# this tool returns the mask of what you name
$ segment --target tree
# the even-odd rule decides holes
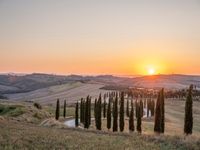
[[[154,131],[158,133],[164,133],[165,123],[165,116],[164,101],[164,89],[160,89],[162,90],[158,93],[158,96],[156,104],[155,118]]]
[[[160,93],[161,97],[160,95],[161,103],[161,133],[164,133],[165,129],[165,109],[164,104],[165,106],[164,99],[164,90],[162,87],[161,94]]]
[[[83,118],[84,120],[84,109],[83,111],[84,107],[83,104],[84,106],[84,102],[83,98],[81,98],[80,109],[80,122],[83,123],[84,122]]]
[[[82,105],[82,123],[85,124],[85,104],[86,102],[83,98]]]
[[[124,92],[121,92],[121,96],[120,105],[120,123],[119,121],[120,127],[120,131],[123,132],[124,128]]]
[[[161,96],[159,91],[157,100],[156,105],[155,115],[155,119],[154,123],[155,121],[154,126],[154,132],[160,133],[161,131],[161,108],[160,104],[161,106],[160,98]]]
[[[91,97],[89,97],[89,104],[88,108],[89,106],[88,110],[89,112],[88,113],[88,117],[89,127],[91,124]]]
[[[127,117],[129,117],[129,99],[127,99],[127,100],[126,113]]]
[[[134,123],[134,113],[133,100],[131,100],[131,110],[129,120],[129,129],[130,131],[134,131],[135,130]]]
[[[141,108],[142,110],[142,103],[140,99],[140,103],[136,105],[138,105],[137,108],[138,106],[137,110],[138,108],[137,112],[138,110],[137,124],[137,129],[138,133],[141,133],[142,131],[141,125],[142,123],[141,119],[142,117],[142,113]]]
[[[150,105],[151,116],[154,116],[155,108],[155,102],[152,98]]]
[[[104,99],[103,110],[103,116],[105,119],[106,115],[106,102],[105,97],[104,95]]]
[[[55,118],[57,121],[59,118],[60,112],[60,108],[59,99],[57,99],[56,109]]]
[[[144,113],[143,101],[141,99],[140,101],[140,113],[141,113],[140,117],[143,117]]]
[[[111,97],[109,97],[109,101],[107,111],[107,128],[110,129],[111,127]]]
[[[76,105],[75,114],[75,126],[78,127],[79,123],[79,119],[78,121],[79,117],[78,114],[79,106],[77,101]]]
[[[64,119],[66,116],[66,99],[64,102],[64,106],[63,115]]]
[[[97,126],[97,99],[95,98],[94,111],[95,122],[96,128]]]
[[[138,101],[136,99],[135,104],[136,109],[135,107],[136,111],[135,109],[136,113],[135,114],[136,118],[138,118],[138,111],[139,113],[138,108]]]
[[[101,130],[101,94],[100,94],[98,99],[96,111],[96,119],[97,117],[96,124],[96,128],[99,130]]]
[[[118,98],[119,97],[115,96],[115,100],[114,104],[113,108],[114,106],[113,111],[113,132],[119,131],[118,130]],[[117,94],[116,93],[116,95],[117,95]]]
[[[147,104],[147,118],[149,117],[150,105],[150,101],[151,103],[150,99],[148,99]]]
[[[85,109],[84,113],[85,111],[84,124],[84,128],[87,128],[88,130],[90,123],[90,109],[89,111],[90,107],[90,98],[91,97],[87,96],[85,104],[85,107],[84,111]]]
[[[187,135],[192,134],[193,124],[193,102],[192,95],[193,85],[190,85],[190,86],[187,97],[185,104],[185,113],[184,128],[184,133]]]

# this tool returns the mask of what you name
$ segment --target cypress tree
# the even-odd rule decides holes
[[[137,124],[137,129],[138,133],[141,133],[142,131],[141,125],[142,123],[141,119],[142,117],[142,110],[141,112],[142,107],[142,103],[141,100],[139,104],[137,104],[138,106],[137,105],[138,109],[137,112],[138,110]]]
[[[105,119],[106,115],[106,100],[104,98],[103,111],[103,116]]]
[[[96,109],[97,121],[96,128],[99,130],[101,130],[101,95],[100,93],[99,98],[97,104],[97,111]]]
[[[85,102],[84,113],[84,128],[89,128],[88,116],[88,112],[89,108],[88,107],[89,105],[88,96]]]
[[[164,104],[165,106],[164,99],[164,89],[162,89],[161,92],[161,98],[160,96],[161,100],[161,133],[164,133],[165,129],[165,109]]]
[[[127,117],[129,117],[129,99],[127,99],[127,103],[126,112]]]
[[[154,132],[159,133],[161,132],[161,105],[160,107],[161,104],[160,99],[161,95],[159,94],[161,94],[159,91],[158,96],[156,104],[155,116],[154,131]]]
[[[134,113],[133,100],[131,100],[131,110],[129,120],[129,129],[130,131],[134,131],[135,130],[134,123]]]
[[[113,105],[112,110],[112,115],[114,119],[115,107],[115,99],[117,98],[112,97],[113,102],[112,100],[112,107]]]
[[[144,101],[140,100],[140,113],[141,113],[140,117],[143,117],[144,112],[143,109],[143,102]]]
[[[75,114],[75,126],[78,127],[79,123],[79,119],[78,121],[79,117],[78,114],[79,106],[77,101],[76,105]]]
[[[147,104],[147,119],[149,117],[150,105],[150,99],[148,99]]]
[[[138,103],[136,99],[135,103],[136,111],[135,109],[136,113],[135,114],[136,118],[138,118],[138,111],[139,113],[138,108]]]
[[[82,111],[83,123],[84,125],[85,123],[85,104],[86,102],[83,98]]]
[[[111,97],[109,97],[109,100],[107,112],[107,128],[110,129],[111,127]]]
[[[119,131],[118,130],[118,98],[116,95],[114,104],[113,108],[114,106],[113,113],[113,132]]]
[[[60,109],[59,99],[57,99],[56,109],[55,118],[57,121],[59,119]]]
[[[187,97],[185,104],[185,112],[184,127],[184,133],[187,135],[192,134],[193,124],[193,107],[192,109],[193,105],[193,101],[192,96],[193,85],[190,85],[190,86]]]
[[[90,126],[91,124],[91,97],[89,97],[89,117],[88,120]]]
[[[81,97],[80,110],[80,122],[83,123],[83,99]]]
[[[96,128],[97,126],[97,99],[95,98],[94,111],[95,122]]]
[[[66,99],[64,102],[63,115],[64,119],[66,116]]]
[[[152,98],[150,105],[151,109],[151,116],[154,116],[155,110],[155,102]]]
[[[124,128],[124,92],[121,93],[120,107],[120,123],[119,121],[120,127],[120,131],[123,132]]]

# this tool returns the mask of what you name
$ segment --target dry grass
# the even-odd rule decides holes
[[[54,112],[54,108],[47,106],[44,107],[40,110],[29,104],[21,103],[12,103],[4,102],[0,104],[5,105],[13,105],[23,107],[25,111],[24,113],[16,117],[9,116],[5,114],[0,117],[0,149],[84,149],[104,149],[114,149],[118,150],[125,149],[137,149],[141,150],[146,149],[151,150],[162,149],[166,150],[170,149],[187,150],[199,150],[200,144],[200,133],[199,129],[200,121],[200,111],[199,109],[200,103],[196,102],[194,104],[194,128],[192,136],[186,137],[183,134],[184,102],[182,101],[171,101],[166,100],[166,130],[165,135],[155,135],[153,132],[154,118],[143,119],[142,126],[143,131],[142,135],[138,135],[136,132],[132,133],[129,133],[128,128],[128,121],[126,118],[125,125],[125,131],[122,133],[119,132],[115,133],[106,129],[106,119],[103,119],[102,124],[103,131],[99,131],[95,130],[94,122],[89,130],[74,128],[67,128],[61,123],[64,119],[61,117],[60,122],[54,120],[52,115],[48,112]],[[67,113],[69,119],[69,116],[74,116],[74,108],[69,107]],[[45,118],[52,117],[49,119]],[[35,119],[37,121],[32,121]]]

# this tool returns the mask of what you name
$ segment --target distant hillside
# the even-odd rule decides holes
[[[157,75],[151,76],[135,77],[129,78],[131,77],[118,77],[110,75],[90,76],[71,75],[67,76],[56,75],[42,74],[34,73],[36,74],[24,75],[0,75],[0,95],[5,94],[10,94],[30,92],[32,91],[51,87],[51,86],[55,86],[79,82],[88,85],[93,84],[102,85],[100,86],[96,86],[104,89],[119,89],[131,87],[157,88],[178,89],[182,89],[187,87],[191,84],[193,84],[197,86],[197,88],[200,88],[200,76],[180,75],[176,74],[170,75]],[[102,87],[104,84],[105,88]]]
[[[61,84],[80,82],[84,83],[91,82],[99,83],[110,84],[117,83],[123,80],[123,78],[111,76],[112,75],[95,76],[97,77],[91,76],[86,76],[72,75],[66,76],[56,75],[42,74],[34,73],[36,74],[24,75],[20,75],[20,76],[13,74],[4,75],[0,75],[0,94],[4,94],[21,93],[28,92],[44,88],[57,85],[63,85]]]
[[[129,83],[130,86],[138,87],[153,88],[160,88],[175,89],[181,89],[186,88],[191,84],[196,85],[198,89],[199,87],[200,89],[200,76],[182,75],[175,74],[171,75],[161,75],[147,76],[135,78],[131,79],[131,83],[130,80],[126,80],[127,84]]]
[[[58,85],[75,81],[81,79],[81,77],[73,76],[66,77],[66,76],[51,75],[45,74],[32,74],[28,75],[21,76],[13,75],[0,75],[0,94],[17,93],[27,92],[43,88],[55,85]]]

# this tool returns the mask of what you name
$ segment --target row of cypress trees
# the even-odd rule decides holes
[[[118,130],[118,120],[119,122],[119,127],[121,132],[123,132],[125,124],[124,119],[124,92],[123,92],[119,94],[120,97],[116,94],[115,93],[116,97],[109,95],[108,106],[104,98],[103,109],[103,118],[105,114],[106,115],[107,121],[107,127],[110,131],[111,127],[111,125],[112,117],[113,115],[113,132],[119,131]],[[89,128],[89,126],[91,123],[91,99],[89,96],[86,98],[86,102],[84,99],[81,99],[80,106],[80,122],[84,124],[84,128]],[[95,99],[94,108],[94,113],[96,129],[99,130],[101,130],[102,103],[102,98],[101,94],[100,94],[98,99]],[[137,131],[140,132],[141,132],[141,119],[143,114],[142,107],[143,109],[143,104],[141,100],[140,103],[136,105],[136,110],[139,111],[135,113],[138,114],[137,127]],[[133,100],[131,100],[131,109],[129,119],[129,127],[130,131],[134,131],[135,130],[134,121],[134,111]],[[77,127],[79,124],[79,113],[78,115],[79,105],[77,101],[76,105],[75,114],[76,119],[75,120],[75,126]],[[120,104],[120,108],[118,112],[118,109],[118,104]],[[120,98],[120,101],[117,100]],[[107,112],[106,109],[106,105],[107,107]],[[129,107],[129,105],[126,106]],[[113,104],[113,109],[112,107]]]
[[[80,123],[84,124],[84,128],[89,128],[89,127],[91,124],[91,97],[89,96],[87,96],[86,100],[82,99],[81,98],[80,109]],[[78,120],[79,122],[78,118],[79,114],[78,116],[78,110],[79,106],[78,105],[78,101],[76,105],[75,115],[76,119],[75,120],[75,125],[78,126]]]
[[[99,99],[95,99],[94,107],[94,111],[95,123],[97,130],[101,130],[102,107],[103,105],[103,117],[108,119],[107,120],[107,127],[110,131],[111,127],[112,118],[113,116],[113,132],[119,131],[118,130],[118,120],[119,122],[119,128],[121,132],[123,132],[125,123],[124,122],[124,100],[125,94],[126,93],[122,92],[119,94],[115,93],[115,94],[111,93],[113,94],[104,95],[104,101],[102,106],[102,98],[101,93],[98,98]],[[159,133],[164,133],[165,131],[165,108],[164,93],[164,89],[161,89],[158,93],[155,111],[154,113],[154,110],[155,104],[154,100],[149,100],[143,103],[143,101],[141,100],[136,100],[135,103],[135,115],[134,112],[133,99],[131,99],[131,109],[129,113],[129,98],[127,101],[126,110],[126,114],[129,118],[129,128],[130,132],[135,130],[134,121],[134,115],[136,116],[137,124],[136,130],[140,133],[142,132],[141,124],[142,126],[143,109],[146,105],[147,102],[147,118],[150,110],[152,116],[155,114],[154,128],[154,132]],[[187,100],[186,98],[185,107],[185,116],[184,131],[185,135],[192,134],[193,123],[192,104],[192,94],[193,86],[191,85],[188,91]],[[82,99],[81,98],[80,107],[80,122],[84,124],[84,128],[89,128],[89,127],[91,123],[91,97],[87,96],[86,100]],[[79,104],[77,101],[76,105],[75,116],[76,117],[75,122],[76,128],[79,124]],[[56,114],[55,116],[57,120],[59,119],[60,107],[59,98],[57,101],[56,110]],[[64,108],[63,115],[65,118],[66,114],[66,101],[64,101]],[[106,98],[108,95],[108,105],[106,102]],[[119,112],[118,109],[118,105],[120,105]]]
[[[55,119],[58,120],[59,119],[60,113],[60,102],[58,98],[57,100],[56,106]],[[65,119],[66,115],[66,99],[64,102],[63,112],[63,116]]]

